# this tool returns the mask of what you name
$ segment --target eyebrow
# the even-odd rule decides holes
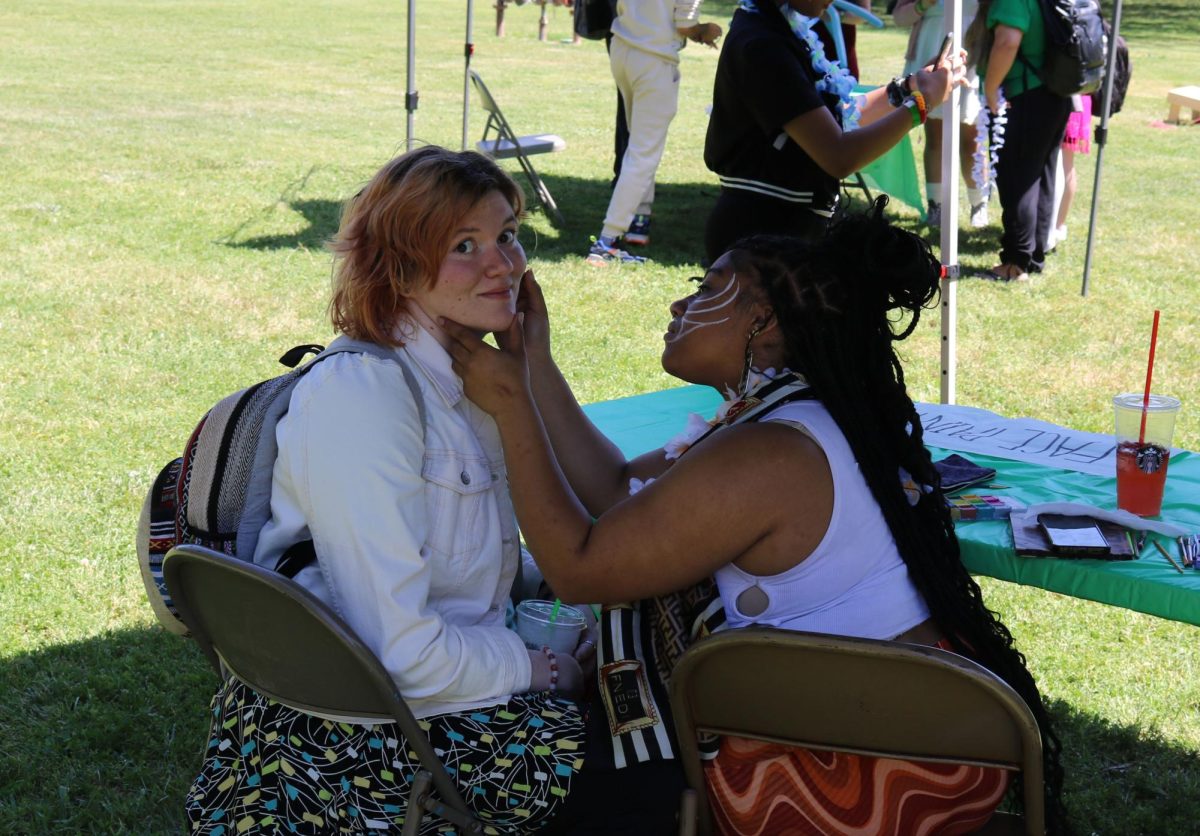
[[[481,231],[481,229],[477,227],[464,227],[456,230],[454,234],[456,235],[466,233],[477,233]],[[517,224],[517,220],[514,214],[510,213],[506,218],[502,225],[506,226],[510,224]]]

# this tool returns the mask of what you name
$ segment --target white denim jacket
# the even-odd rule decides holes
[[[333,607],[383,662],[418,718],[497,704],[530,687],[530,658],[519,637],[505,626],[506,605],[520,559],[518,537],[498,432],[492,419],[464,397],[461,380],[452,372],[450,357],[428,332],[412,325],[413,338],[396,350],[397,360],[409,365],[422,390],[426,413],[424,433],[416,404],[399,365],[363,354],[345,353],[325,359],[294,388],[288,412],[276,428],[279,452],[273,473],[271,519],[261,533],[254,562],[272,567],[289,545],[312,538],[319,561],[297,575],[297,581]]]

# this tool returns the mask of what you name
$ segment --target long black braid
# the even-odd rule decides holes
[[[1035,682],[1008,629],[984,603],[981,590],[962,563],[959,546],[931,456],[924,445],[922,424],[905,386],[904,372],[893,343],[907,337],[917,326],[922,311],[937,297],[942,267],[922,238],[889,225],[882,217],[885,196],[865,215],[850,215],[832,224],[824,239],[809,243],[780,236],[752,236],[731,247],[734,268],[755,271],[781,326],[787,366],[804,375],[845,436],[913,579],[934,619],[958,651],[977,660],[1013,687],[1033,711],[1042,734],[1048,833],[1065,831],[1060,746]],[[902,469],[927,490],[916,493],[912,504],[900,478]]]

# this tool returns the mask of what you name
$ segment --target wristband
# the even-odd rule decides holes
[[[550,677],[548,691],[554,694],[558,689],[558,684],[559,672],[556,654],[547,646],[543,646],[541,649],[549,661],[550,671]]]
[[[921,115],[921,111],[915,99],[911,96],[904,101],[904,106],[910,110],[912,120],[911,129],[916,127],[924,122],[924,120]]]
[[[924,124],[927,118],[927,109],[926,102],[922,93],[918,90],[914,90],[910,95],[915,102],[919,111],[920,123]]]

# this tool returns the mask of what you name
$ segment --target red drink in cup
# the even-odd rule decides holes
[[[1150,395],[1147,404],[1143,402],[1144,396],[1139,394],[1122,394],[1114,398],[1117,443],[1116,466],[1118,508],[1140,516],[1154,516],[1160,513],[1169,460],[1174,421],[1180,407],[1180,400],[1168,396]]]

